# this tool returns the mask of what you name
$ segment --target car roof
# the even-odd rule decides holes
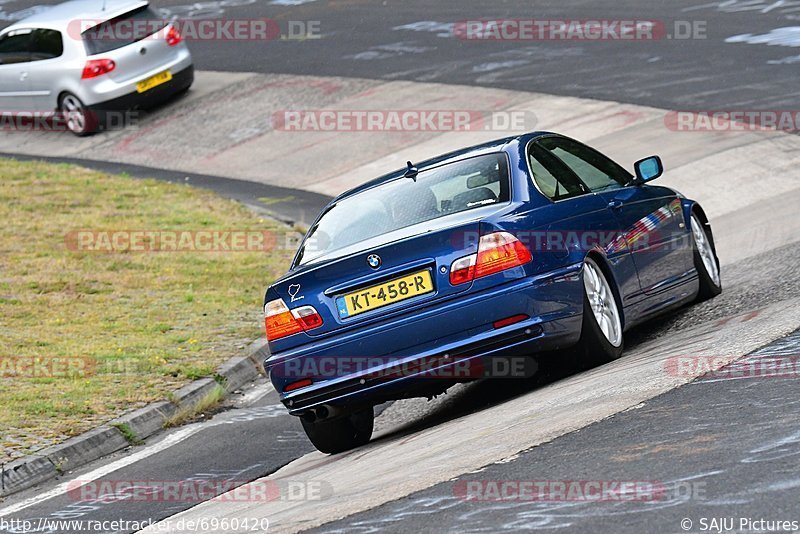
[[[44,27],[62,30],[66,30],[70,23],[77,20],[87,20],[99,22],[109,20],[134,9],[149,5],[149,0],[73,0],[51,7],[20,21],[5,29],[3,33],[17,28]]]
[[[419,162],[412,162],[419,170],[476,156],[503,151],[510,142],[519,141],[524,145],[531,139],[545,135],[552,135],[552,132],[536,131],[494,140],[450,152]],[[403,176],[407,169],[403,168],[376,178],[347,191],[336,197],[332,203],[376,186]]]

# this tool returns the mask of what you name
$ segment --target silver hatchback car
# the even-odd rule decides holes
[[[150,107],[188,89],[193,82],[194,72],[192,57],[177,28],[151,8],[146,0],[73,0],[56,6],[12,25],[0,32],[0,113],[51,113],[62,118],[67,128],[77,135],[87,135],[108,124],[110,113]]]

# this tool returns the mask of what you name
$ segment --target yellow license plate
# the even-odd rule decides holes
[[[338,297],[336,301],[338,311],[341,318],[349,317],[433,291],[434,290],[430,272],[426,270],[415,273]]]
[[[172,73],[168,70],[157,74],[137,83],[137,92],[142,93],[147,91],[159,85],[163,84],[172,80]]]

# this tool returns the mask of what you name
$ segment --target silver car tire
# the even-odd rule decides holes
[[[83,136],[90,135],[97,130],[98,123],[96,114],[84,105],[82,101],[75,95],[67,92],[61,95],[59,102],[59,111],[63,117],[64,123],[70,132],[77,136]]]

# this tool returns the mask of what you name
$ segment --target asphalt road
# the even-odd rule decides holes
[[[478,0],[443,2],[428,0],[213,0],[194,3],[183,0],[154,1],[168,15],[186,19],[215,18],[241,19],[268,18],[275,20],[288,37],[290,21],[303,22],[317,39],[259,41],[197,41],[190,43],[198,68],[209,70],[305,74],[419,81],[484,86],[636,103],[671,109],[794,109],[796,105],[796,80],[800,63],[800,33],[774,30],[800,26],[800,4],[795,0],[675,0],[668,2],[613,1],[609,0],[539,1],[512,0],[488,4]],[[465,40],[453,36],[453,24],[462,20],[510,18],[546,20],[653,20],[663,29],[664,37],[638,41],[520,40]],[[4,0],[0,3],[0,23],[15,19],[54,1]],[[741,35],[768,36],[753,45],[751,37],[729,40]]]
[[[34,526],[30,529],[10,528],[0,532],[49,532],[56,534],[82,531],[64,524],[56,525],[55,521],[79,520],[108,521],[157,521],[194,506],[213,495],[273,472],[297,457],[313,450],[295,418],[288,415],[271,387],[261,382],[249,395],[257,398],[241,407],[247,399],[242,395],[227,401],[227,409],[205,422],[197,422],[149,440],[146,444],[95,462],[69,475],[70,489],[3,518],[7,520],[31,521]],[[20,493],[5,505],[17,503],[39,496],[42,488]],[[92,475],[93,470],[111,465],[120,467],[96,478]],[[169,490],[178,484],[185,484],[176,497],[170,497]],[[132,528],[110,529],[105,532],[133,532]],[[162,449],[165,441],[172,445]],[[133,486],[146,489],[133,490]]]
[[[389,532],[516,532],[522,530],[570,532],[615,532],[620,533],[701,531],[715,520],[735,525],[734,531],[766,532],[769,528],[756,521],[798,521],[797,504],[800,493],[796,469],[800,443],[796,422],[800,416],[800,403],[796,398],[797,376],[760,375],[748,369],[769,369],[772,361],[796,361],[800,345],[800,331],[750,355],[733,365],[646,402],[641,406],[529,450],[514,459],[438,485],[383,506],[345,518],[310,531],[323,534]],[[596,481],[633,482],[643,484],[641,491],[622,496],[608,495],[597,501],[581,489]],[[555,488],[553,493],[519,493],[522,481],[538,482],[541,488]],[[556,484],[578,482],[570,499],[559,495]]]
[[[625,339],[626,351],[632,351],[646,342],[678,334],[702,322],[712,321],[758,309],[769,303],[781,302],[791,298],[800,291],[800,281],[796,280],[797,268],[792,264],[797,252],[791,246],[773,251],[769,256],[755,256],[722,269],[724,292],[710,301],[685,307],[673,313],[655,319],[626,333]],[[549,359],[541,359],[542,373],[528,381],[487,381],[455,386],[445,397],[429,403],[423,399],[413,402],[395,404],[387,415],[392,420],[379,421],[378,427],[391,423],[398,433],[426,428],[501,404],[536,388],[540,388],[558,381],[573,372],[554,366]]]

